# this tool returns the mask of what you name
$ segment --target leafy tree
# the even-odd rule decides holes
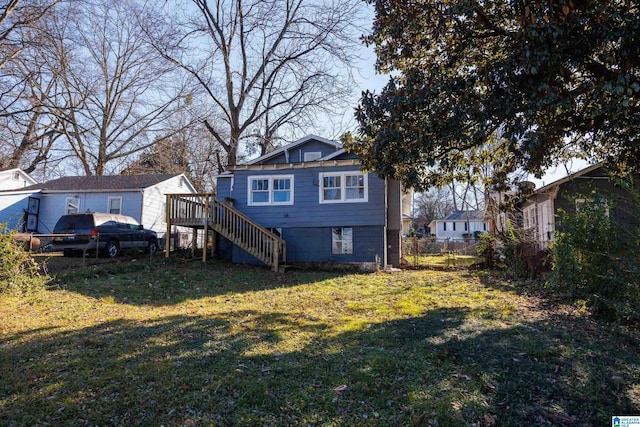
[[[496,166],[492,180],[505,183],[511,172],[521,169],[539,175],[547,167],[568,156],[576,156],[609,162],[619,169],[632,168],[640,159],[640,7],[637,1],[526,0],[522,1],[417,0],[410,3],[396,0],[367,0],[375,5],[376,15],[372,34],[365,40],[375,47],[378,71],[392,75],[380,94],[365,92],[356,111],[359,127],[357,135],[347,135],[348,146],[365,159],[365,165],[385,176],[399,178],[418,188],[475,175],[480,165],[490,162]]]

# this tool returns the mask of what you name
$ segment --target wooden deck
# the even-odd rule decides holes
[[[171,226],[189,227],[196,230],[203,229],[207,234],[211,230],[226,238],[264,263],[271,266],[274,271],[279,271],[279,266],[286,261],[286,242],[274,233],[258,224],[239,211],[228,205],[217,200],[213,193],[203,193],[199,194],[167,194],[166,212],[167,224],[167,236],[171,236]],[[165,256],[169,257],[169,242],[167,238],[167,245],[165,249]],[[206,251],[203,251],[203,260],[206,260]]]

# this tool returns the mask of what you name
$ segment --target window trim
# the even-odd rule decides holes
[[[319,203],[322,204],[349,203],[364,203],[368,202],[368,173],[357,171],[346,171],[342,172],[323,172],[319,173]],[[363,176],[363,183],[364,197],[361,199],[347,199],[347,194],[346,177],[349,176]],[[324,177],[340,177],[340,188],[341,196],[339,200],[324,200]]]
[[[287,174],[289,175],[253,175],[247,177],[247,206],[279,206],[294,205],[294,175]],[[290,200],[283,202],[274,202],[274,181],[281,179],[290,179]],[[268,180],[269,186],[267,191],[268,193],[268,202],[253,202],[252,193],[253,193],[252,186],[252,181],[256,181],[259,180]]]
[[[75,213],[79,213],[80,211],[80,199],[81,198],[72,196],[70,197],[66,197],[65,204],[65,215],[73,214]],[[69,210],[70,204],[71,201],[75,201],[76,205],[75,211],[71,211]]]
[[[354,251],[353,250],[353,227],[331,227],[331,251],[332,255],[352,255]],[[336,229],[340,229],[340,236],[344,238],[334,240],[334,230],[338,230]],[[334,251],[334,246],[338,243],[341,243],[342,252]],[[349,235],[350,239],[344,239],[345,234],[345,230],[349,230]]]
[[[107,206],[107,213],[114,214],[122,214],[122,197],[120,196],[110,196],[112,197],[108,197]],[[111,204],[112,200],[119,200],[119,203],[118,212],[111,212]]]

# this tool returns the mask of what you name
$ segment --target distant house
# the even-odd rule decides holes
[[[165,212],[166,200],[165,195],[169,193],[196,193],[194,188],[184,174],[154,174],[156,175],[76,176],[59,178],[40,184],[36,183],[23,188],[0,191],[0,223],[7,223],[11,229],[44,234],[50,234],[57,221],[62,215],[80,212],[96,212],[117,213],[133,217],[147,228],[157,231],[161,237],[166,234]]]
[[[579,209],[579,205],[589,198],[596,196],[607,202],[610,215],[623,224],[633,221],[632,214],[625,201],[627,195],[623,189],[616,186],[600,163],[583,169],[575,173],[532,191],[532,193],[517,200],[514,210],[509,212],[501,212],[493,215],[494,227],[497,231],[504,230],[506,226],[506,222],[508,218],[513,226],[523,230],[530,241],[535,242],[537,247],[546,248],[550,242],[554,241],[557,228],[557,218],[560,210],[571,212]],[[489,204],[497,205],[500,197],[495,194]]]
[[[4,170],[0,171],[0,191],[7,190],[18,189],[22,189],[37,183],[29,174],[20,169],[14,168],[16,169],[12,169]]]
[[[217,177],[217,198],[248,217],[256,223],[277,233],[286,243],[286,262],[318,262],[399,265],[401,257],[401,236],[403,229],[403,191],[400,182],[379,178],[375,173],[363,171],[359,157],[346,152],[339,143],[316,136],[308,136],[247,163],[233,167]],[[258,263],[257,259],[229,240],[220,239],[218,251],[235,262]]]
[[[484,232],[489,230],[489,222],[485,217],[485,212],[480,210],[470,210],[468,211],[455,211],[443,218],[434,220],[429,224],[429,229],[432,236],[439,240],[450,239],[461,240],[467,238],[473,238],[479,233]]]

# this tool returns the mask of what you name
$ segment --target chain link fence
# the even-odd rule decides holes
[[[457,239],[451,238],[443,239],[410,237],[403,237],[403,262],[405,266],[414,267],[443,268],[463,267],[472,265],[484,261],[477,254],[476,248],[479,242],[477,239]]]

